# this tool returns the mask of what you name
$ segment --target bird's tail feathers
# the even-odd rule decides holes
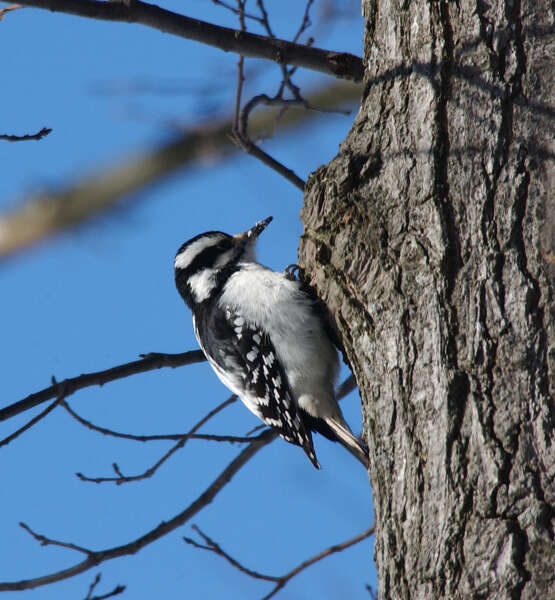
[[[332,418],[329,417],[324,419],[327,424],[333,432],[340,443],[354,456],[362,463],[367,471],[369,467],[369,463],[368,452],[358,439],[357,439],[349,429],[346,423],[342,423]]]

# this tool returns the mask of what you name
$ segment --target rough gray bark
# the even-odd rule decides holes
[[[298,257],[334,316],[361,392],[365,436],[369,445],[376,526],[375,556],[379,575],[379,598],[548,598],[554,587],[555,559],[552,524],[554,499],[553,408],[550,386],[553,369],[553,212],[554,68],[553,14],[548,0],[473,2],[366,0],[362,10],[367,21],[365,41],[366,88],[358,116],[337,157],[310,177],[301,216],[305,226]]]

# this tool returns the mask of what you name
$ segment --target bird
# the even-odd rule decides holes
[[[343,416],[335,395],[335,385],[339,367],[338,352],[332,340],[319,300],[302,281],[287,272],[276,272],[256,262],[255,247],[258,238],[274,217],[268,217],[242,233],[232,235],[219,231],[210,231],[197,235],[180,246],[174,258],[175,283],[179,293],[192,312],[193,328],[200,347],[218,378],[238,397],[250,411],[288,442],[301,447],[314,467],[320,468],[313,445],[312,431],[318,432],[330,440],[339,442],[368,469],[368,451],[352,433]]]

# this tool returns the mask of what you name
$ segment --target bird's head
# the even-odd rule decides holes
[[[230,274],[239,262],[255,262],[255,245],[258,237],[274,217],[270,217],[258,222],[251,228],[244,232],[232,236],[222,232],[212,231],[197,235],[182,245],[175,256],[174,264],[176,285],[179,292],[190,308],[207,301],[225,276]]]

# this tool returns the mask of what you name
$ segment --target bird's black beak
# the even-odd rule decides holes
[[[262,233],[269,223],[273,220],[272,216],[256,223],[253,227],[246,231],[242,233],[232,236],[239,241],[247,242],[251,240],[253,241]]]

